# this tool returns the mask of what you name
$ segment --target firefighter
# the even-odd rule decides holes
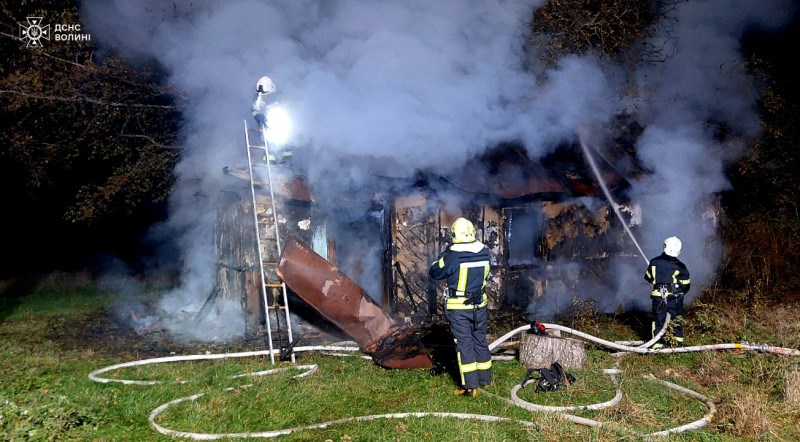
[[[677,258],[681,251],[682,243],[678,237],[672,236],[664,240],[663,253],[650,261],[644,279],[653,286],[651,294],[653,319],[652,326],[653,337],[663,327],[666,319],[666,313],[670,314],[671,320],[672,338],[670,342],[682,347],[684,342],[683,321],[684,295],[690,290],[690,275],[686,265]],[[652,348],[664,348],[664,338],[663,337]]]
[[[430,277],[439,280],[446,278],[445,309],[456,346],[461,387],[456,394],[475,398],[479,387],[492,383],[492,368],[491,355],[486,338],[488,325],[487,298],[484,289],[490,268],[490,257],[488,249],[481,242],[476,240],[476,231],[474,225],[466,218],[459,218],[451,225],[452,245],[444,250],[437,260],[433,262],[429,270]]]
[[[288,135],[290,124],[288,116],[281,107],[275,84],[271,78],[267,76],[263,76],[257,81],[256,88],[257,95],[251,107],[252,114],[260,129],[265,131],[267,139],[270,144],[270,161],[281,162],[291,158],[293,154],[291,150],[285,148],[284,143]]]
[[[251,107],[252,114],[257,123],[260,127],[266,126],[266,115],[269,107],[275,104],[275,96],[276,86],[269,76],[263,76],[257,81],[256,88],[257,96]]]

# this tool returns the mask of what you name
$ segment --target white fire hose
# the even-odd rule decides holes
[[[200,440],[232,438],[272,438],[303,430],[319,429],[343,423],[390,419],[433,417],[477,420],[487,422],[514,422],[530,428],[538,428],[536,423],[491,415],[441,412],[411,412],[351,417],[305,426],[269,431],[242,433],[195,433],[168,429],[156,423],[157,418],[170,406],[202,397],[206,393],[201,393],[176,399],[160,405],[150,413],[148,419],[152,428],[165,435]],[[669,322],[669,315],[665,324],[656,336],[648,342],[635,346],[624,343],[608,341],[558,324],[542,324],[547,329],[556,330],[577,336],[604,346],[622,351],[614,355],[624,355],[630,353],[680,353],[711,350],[742,349],[791,356],[800,356],[800,350],[773,346],[744,343],[706,345],[688,347],[655,349],[648,348],[663,335]],[[619,367],[620,359],[612,367],[603,371],[610,377],[617,393],[611,400],[596,404],[558,407],[533,404],[519,398],[517,394],[525,385],[517,385],[511,389],[511,400],[483,390],[488,395],[508,402],[530,411],[555,413],[562,418],[578,424],[596,427],[608,426],[609,424],[565,413],[569,411],[598,410],[615,405],[621,401],[622,394],[616,375],[620,373]],[[269,350],[218,354],[203,354],[154,358],[120,363],[93,371],[88,377],[93,381],[103,383],[119,383],[129,385],[151,385],[163,383],[159,381],[151,381],[102,378],[100,374],[128,367],[162,363],[251,357],[269,355]],[[647,375],[646,379],[655,380],[670,388],[692,397],[704,403],[709,410],[702,418],[686,424],[658,432],[636,436],[647,438],[698,429],[710,422],[716,412],[715,405],[706,397],[690,389]],[[289,370],[306,370],[293,378],[309,376],[318,369],[318,365],[299,365],[237,375],[231,378],[262,376]],[[359,347],[339,345],[335,346],[310,346],[293,348],[294,352],[312,351],[331,352],[359,352]],[[488,347],[493,350],[516,334],[530,329],[530,324],[513,330],[492,342]],[[279,350],[274,350],[273,354],[279,354]],[[228,387],[225,391],[235,390]],[[526,384],[535,380],[528,380]]]
[[[171,406],[186,401],[192,402],[206,394],[200,393],[193,395],[179,398],[160,405],[149,414],[148,419],[152,428],[162,434],[198,440],[206,440],[236,438],[272,438],[303,430],[311,430],[354,421],[361,422],[382,419],[392,419],[432,417],[466,419],[488,422],[514,422],[527,427],[538,429],[537,423],[490,415],[463,413],[437,412],[413,412],[360,416],[341,419],[305,426],[269,431],[241,433],[197,433],[174,430],[163,427],[156,422],[158,416]],[[129,367],[172,362],[191,361],[249,357],[269,355],[269,350],[259,351],[217,354],[202,354],[182,356],[173,356],[131,361],[110,366],[96,370],[89,374],[89,380],[102,383],[119,383],[127,385],[152,385],[164,383],[160,381],[150,381],[102,378],[100,374]],[[262,376],[294,369],[305,371],[292,378],[304,377],[316,372],[318,368],[317,364],[286,367],[238,375],[231,378]],[[306,346],[293,348],[294,352],[312,351],[331,352],[359,352],[360,348],[349,346]],[[245,388],[253,385],[247,384],[238,388]],[[235,390],[235,388],[227,388],[223,391]],[[280,350],[273,350],[279,356]],[[177,383],[186,384],[186,380]]]
[[[651,340],[639,346],[633,346],[605,340],[573,329],[556,324],[541,324],[547,329],[557,330],[577,336],[610,348],[621,350],[617,355],[624,355],[630,352],[641,353],[681,353],[711,350],[742,349],[791,356],[800,356],[800,350],[761,344],[738,343],[706,345],[674,348],[653,349],[648,347],[657,341],[666,330],[669,323],[668,313],[665,324],[656,336]],[[606,425],[600,422],[564,413],[568,411],[585,410],[596,410],[605,408],[615,405],[621,400],[622,394],[615,376],[618,372],[619,359],[612,369],[603,370],[610,378],[616,390],[616,395],[610,400],[602,403],[582,406],[576,406],[556,407],[532,404],[521,399],[517,395],[518,391],[525,385],[517,385],[511,390],[512,402],[516,405],[531,411],[554,412],[566,419],[579,424],[598,427]],[[716,412],[716,408],[712,401],[696,392],[681,386],[665,381],[657,379],[650,374],[644,378],[655,380],[670,388],[690,396],[704,403],[709,411],[700,419],[683,425],[658,432],[639,436],[646,437],[659,436],[702,428],[712,420]],[[502,336],[489,345],[490,351],[518,333],[531,329],[530,324],[518,328]],[[526,384],[534,381],[529,379]]]

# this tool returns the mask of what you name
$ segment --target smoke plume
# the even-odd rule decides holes
[[[249,115],[256,79],[268,74],[275,82],[294,123],[292,144],[312,152],[314,161],[306,165],[311,186],[321,197],[334,200],[354,187],[373,185],[366,170],[340,159],[349,155],[372,159],[399,176],[419,170],[443,174],[460,167],[467,158],[501,141],[520,140],[534,157],[575,136],[579,127],[598,127],[623,110],[632,114],[646,129],[637,147],[640,161],[655,174],[634,183],[634,199],[642,204],[643,219],[640,239],[647,253],[659,254],[662,239],[675,234],[684,241],[683,257],[699,285],[712,275],[722,252],[715,231],[701,215],[707,199],[729,186],[722,168],[741,148],[717,143],[706,122],[725,123],[750,136],[757,135],[758,125],[753,113],[755,94],[748,81],[739,42],[745,29],[779,29],[791,15],[791,0],[770,0],[769,5],[745,0],[688,1],[679,3],[672,33],[657,35],[653,45],[665,45],[674,56],[631,73],[589,57],[568,56],[555,67],[542,66],[524,51],[532,14],[545,0],[408,0],[400,2],[297,0],[258,2],[253,0],[83,1],[83,18],[97,45],[135,57],[155,58],[169,71],[170,80],[187,99],[185,148],[169,226],[180,233],[184,264],[182,287],[165,298],[163,305],[197,310],[215,281],[210,208],[200,195],[213,195],[220,185],[223,167],[246,164],[242,123]],[[642,267],[621,266],[613,277],[622,285],[641,280]],[[623,86],[634,83],[639,95],[625,95]],[[629,295],[646,299],[636,285]],[[533,72],[543,73],[548,81],[538,82]],[[618,301],[630,302],[626,293]]]

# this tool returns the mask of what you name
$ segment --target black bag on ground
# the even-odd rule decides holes
[[[564,388],[575,382],[575,377],[568,373],[566,373],[560,363],[554,362],[549,368],[529,369],[521,384],[524,388],[525,383],[530,379],[530,374],[534,372],[539,372],[540,375],[535,392],[538,393],[542,391],[546,392],[555,391],[561,388]]]

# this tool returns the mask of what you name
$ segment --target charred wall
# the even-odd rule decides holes
[[[449,227],[457,217],[463,216],[475,222],[478,238],[490,249],[492,270],[487,289],[491,309],[531,308],[540,312],[556,312],[577,299],[588,299],[610,290],[609,277],[618,260],[641,260],[617,218],[604,199],[594,196],[567,198],[561,195],[559,200],[527,198],[523,204],[468,194],[473,202],[460,207],[458,212],[448,212],[437,198],[421,189],[350,207],[346,204],[318,203],[287,198],[276,200],[281,238],[293,233],[365,289],[376,302],[394,316],[414,324],[440,320],[443,312],[443,283],[428,277],[428,267],[450,241]],[[219,279],[225,298],[239,296],[247,313],[248,331],[263,327],[263,303],[260,292],[250,195],[240,191],[227,193],[222,199],[216,241],[220,258]],[[264,262],[277,262],[274,227],[271,223],[271,207],[267,198],[259,198],[256,202]],[[634,230],[641,221],[635,204],[624,204],[620,208]],[[292,311],[313,322],[320,318],[298,298]],[[268,280],[280,281],[272,267],[266,267]]]
[[[243,204],[244,199],[242,193],[235,189],[226,189],[219,193],[215,202],[216,222],[214,232],[214,243],[217,259],[217,281],[214,293],[208,296],[218,296],[223,299],[228,299],[239,303],[245,313],[245,334],[249,335],[256,331],[255,327],[262,321],[259,297],[254,295],[259,295],[257,285],[253,291],[254,276],[258,271],[255,245],[255,233],[251,205]]]
[[[416,323],[440,314],[439,295],[435,284],[428,275],[428,268],[440,251],[438,208],[432,205],[423,194],[412,194],[394,198],[388,226],[390,230],[390,262],[386,263],[389,267],[388,299],[391,310],[398,316],[408,318]]]
[[[256,199],[256,217],[253,216],[253,205],[251,192],[242,186],[234,185],[219,193],[217,200],[214,239],[216,254],[218,258],[217,275],[217,288],[219,297],[233,300],[240,303],[245,314],[245,335],[249,338],[265,333],[264,298],[261,288],[259,257],[256,242],[255,222],[258,221],[258,232],[261,242],[261,257],[264,263],[265,278],[267,283],[267,303],[272,306],[273,297],[281,297],[280,288],[274,285],[281,282],[274,269],[279,256],[276,244],[279,237],[283,242],[290,233],[311,245],[315,226],[312,222],[311,203],[299,200],[275,198],[278,230],[277,235],[272,215],[272,204],[267,196],[258,195]],[[321,216],[319,222],[324,227],[325,219]],[[299,305],[297,309],[302,310],[303,306]],[[296,300],[297,305],[303,301]]]
[[[622,261],[636,262],[640,258],[619,220],[605,201],[595,197],[584,197],[565,201],[542,201],[522,207],[503,208],[504,215],[507,249],[505,256],[507,270],[505,280],[505,304],[534,310],[542,318],[557,313],[577,301],[604,298],[612,303],[614,296],[608,296],[613,290],[615,267]],[[625,203],[622,212],[629,226],[634,230],[641,222],[636,204]],[[524,234],[531,231],[530,237]]]
[[[392,311],[397,315],[415,323],[439,320],[443,313],[444,287],[443,282],[432,280],[428,274],[428,268],[450,241],[449,227],[456,218],[463,216],[475,222],[478,238],[491,250],[493,271],[487,291],[490,301],[490,308],[494,308],[502,302],[504,270],[501,265],[503,247],[502,234],[502,216],[500,211],[490,206],[478,205],[467,207],[461,213],[451,213],[441,208],[438,203],[421,193],[396,197],[393,201],[389,226],[390,251],[386,285]]]
[[[391,307],[398,315],[407,317],[414,322],[435,319],[443,304],[443,283],[430,280],[427,268],[449,241],[449,225],[461,215],[475,222],[478,237],[490,250],[492,257],[492,271],[487,291],[492,309],[516,307],[537,309],[541,312],[556,312],[577,299],[588,299],[609,290],[608,276],[619,259],[634,261],[640,258],[614,213],[604,201],[592,196],[560,201],[536,201],[505,207],[494,204],[479,204],[465,208],[459,213],[449,213],[420,194],[395,199],[390,231],[391,251],[389,294]],[[635,204],[623,204],[622,211],[627,221],[634,230],[641,221]]]

